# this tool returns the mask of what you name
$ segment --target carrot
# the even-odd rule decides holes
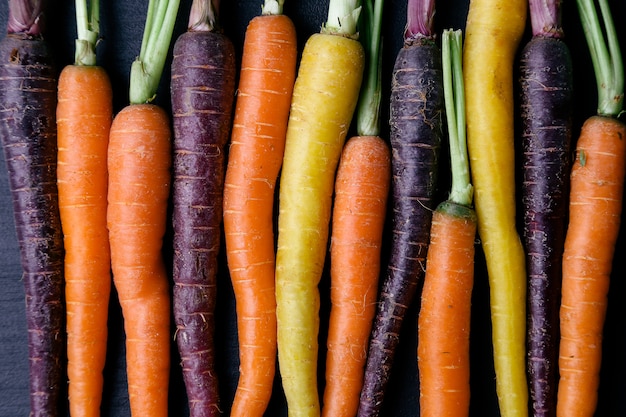
[[[45,19],[42,1],[25,1],[11,0],[9,4],[7,33],[0,43],[0,133],[12,197],[15,228],[19,245],[25,295],[25,308],[28,336],[30,416],[55,416],[65,414],[65,306],[63,294],[63,246],[56,179],[57,132],[56,127],[57,75],[51,52],[42,30]]]
[[[384,223],[391,176],[389,145],[380,137],[379,114],[381,96],[380,35],[383,1],[366,1],[360,33],[366,50],[366,77],[363,84],[357,110],[357,135],[348,140],[342,152],[335,182],[335,197],[332,219],[330,254],[330,293],[331,307],[328,328],[325,376],[322,415],[330,417],[355,416],[358,408],[360,391],[362,386],[368,345],[377,299]]]
[[[214,1],[194,1],[190,10],[188,30],[175,41],[171,78],[171,92],[174,133],[173,198],[172,220],[174,233],[173,240],[173,310],[176,327],[176,339],[191,416],[211,416],[220,414],[219,382],[215,368],[214,315],[217,293],[216,283],[221,236],[222,204],[225,164],[225,149],[230,130],[235,88],[235,56],[233,43],[217,29],[219,4]]]
[[[503,416],[525,416],[528,412],[528,389],[526,375],[526,285],[525,255],[516,227],[514,134],[513,66],[515,55],[525,27],[528,3],[524,1],[471,0],[467,19],[464,52],[464,79],[466,94],[467,138],[473,185],[475,189],[475,208],[478,220],[478,232],[485,255],[489,282],[496,388],[500,410]]]
[[[331,0],[327,22],[319,33],[313,34],[305,44],[294,88],[288,125],[279,194],[278,233],[276,264],[277,342],[279,367],[290,416],[318,416],[320,412],[317,381],[319,316],[320,295],[318,287],[325,261],[335,172],[357,102],[363,74],[364,52],[361,43],[355,39],[360,8],[355,1]]]
[[[108,154],[108,168],[109,174],[107,220],[109,231],[113,280],[121,306],[126,337],[126,361],[130,407],[132,415],[166,416],[168,412],[168,388],[170,365],[170,305],[169,282],[162,254],[163,237],[166,229],[168,201],[171,179],[171,134],[169,116],[162,108],[149,102],[155,96],[166,55],[163,51],[168,49],[179,4],[177,0],[166,2],[151,1],[148,6],[148,13],[140,55],[133,63],[130,76],[130,103],[114,117],[110,131]]]
[[[443,30],[442,45],[445,103],[450,143],[450,153],[452,173],[452,186],[448,200],[439,204],[433,215],[423,288],[418,320],[418,364],[420,387],[420,414],[430,416],[468,416],[470,401],[470,324],[475,252],[476,216],[471,206],[473,189],[470,183],[469,165],[467,157],[465,126],[463,80],[461,64],[462,58],[462,31]]]
[[[358,415],[362,417],[380,415],[393,367],[394,359],[401,337],[401,330],[408,311],[415,299],[422,281],[428,246],[432,215],[436,205],[434,198],[438,174],[438,161],[443,133],[443,118],[444,114],[441,57],[433,32],[434,0],[412,0],[408,2],[407,23],[403,45],[396,56],[392,76],[390,104],[390,140],[392,151],[392,178],[390,204],[391,228],[390,257],[385,269],[369,345],[363,387],[361,391]]]
[[[261,15],[253,18],[247,26],[244,43],[240,76],[224,190],[224,230],[228,264],[236,301],[240,367],[238,383],[230,415],[237,416],[262,417],[271,398],[275,374],[277,345],[275,282],[274,210],[275,188],[284,153],[288,116],[296,73],[297,43],[295,26],[290,18],[282,13],[283,0],[266,0]]]
[[[96,44],[99,34],[99,5],[97,0],[90,3],[90,15],[86,1],[80,0],[76,2],[76,13],[78,37],[74,64],[64,67],[60,75],[58,85],[58,103],[56,116],[58,133],[58,158],[57,177],[59,204],[65,251],[65,284],[67,345],[70,415],[99,416],[104,379],[102,374],[106,358],[108,307],[111,286],[110,253],[106,219],[107,203],[107,154],[109,131],[112,120],[112,90],[110,80],[104,68],[96,65]]]
[[[594,1],[578,0],[577,5],[594,67],[598,91],[598,103],[597,114],[587,119],[583,125],[576,144],[576,153],[570,176],[571,186],[569,205],[570,212],[563,257],[563,274],[560,319],[559,379],[557,405],[557,416],[593,416],[597,405],[599,380],[602,358],[602,337],[607,308],[607,296],[612,265],[622,214],[624,178],[626,174],[626,125],[617,119],[623,110],[624,88],[624,71],[619,43],[607,1],[599,1],[603,25],[599,21]]]
[[[569,187],[568,173],[570,169],[570,145],[572,133],[573,73],[572,62],[561,24],[561,2],[531,0],[529,4],[533,35],[522,51],[520,58],[520,101],[522,128],[522,173],[521,196],[523,211],[523,228],[522,241],[525,249],[528,281],[527,366],[530,391],[531,408],[535,416],[554,416],[556,412],[556,397],[559,327],[558,318],[560,294],[562,256],[566,225],[567,203]]]
[[[387,143],[379,136],[354,136],[347,141],[340,160],[335,187],[336,193],[332,225],[331,252],[331,308],[327,343],[326,378],[322,416],[354,416],[357,411],[370,332],[375,311],[378,287],[383,229],[390,175],[390,154]]]

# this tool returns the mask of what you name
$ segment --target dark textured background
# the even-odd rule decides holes
[[[5,167],[3,159],[0,163],[0,417],[28,416],[28,365],[22,283]],[[128,101],[128,76],[131,63],[139,51],[148,0],[101,0],[101,32],[103,40],[99,48],[99,63],[109,71],[115,89],[114,104],[116,112]],[[623,233],[618,243],[605,334],[603,367],[597,416],[626,416],[626,354],[626,287],[624,283],[624,260],[625,243]],[[492,361],[487,281],[482,254],[478,249],[472,317],[472,391],[471,416],[498,416]],[[233,295],[222,253],[222,267],[218,282],[219,300],[216,314],[218,323],[216,338],[218,353],[217,363],[221,387],[222,406],[227,415],[236,385],[238,361]],[[415,355],[416,343],[415,328],[417,308],[413,306],[407,318],[383,414],[387,417],[416,416],[418,411],[418,391]],[[573,0],[564,1],[564,29],[573,55],[576,104],[574,118],[574,133],[575,137],[584,119],[595,112],[596,94],[591,64]],[[110,336],[102,416],[129,416],[125,382],[124,339],[120,309],[114,292],[110,312]],[[74,3],[69,0],[52,1],[48,17],[48,38],[53,48],[59,69],[73,62],[75,32]],[[388,98],[389,81],[395,55],[401,45],[406,16],[406,0],[387,0],[385,8],[384,43],[384,99]],[[221,11],[223,28],[235,44],[239,56],[247,22],[260,12],[261,0],[224,0]],[[318,31],[325,19],[328,0],[287,0],[284,10],[296,23],[301,48],[309,35]],[[470,0],[438,0],[435,22],[439,34],[443,28],[463,28]],[[186,416],[186,401],[177,355],[173,343],[170,408],[172,416]],[[626,1],[612,0],[611,4],[624,51],[626,51]],[[324,363],[324,323],[328,316],[328,276],[324,275],[320,286],[322,298],[320,345],[320,364]],[[284,399],[277,376],[273,397],[266,416],[287,416]],[[191,0],[182,0],[174,37],[184,32]],[[155,102],[169,109],[168,79],[169,72],[167,67]],[[7,1],[0,2],[0,29],[6,28]],[[442,196],[446,192],[449,184],[441,183]],[[166,240],[166,257],[172,257]],[[387,117],[386,100],[383,109],[383,118]]]

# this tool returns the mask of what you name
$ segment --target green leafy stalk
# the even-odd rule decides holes
[[[604,26],[601,25],[593,0],[576,0],[584,32],[590,52],[596,78],[598,93],[598,103],[597,114],[616,118],[623,110],[624,90],[624,68],[618,39],[607,0],[598,0]]]
[[[471,206],[473,195],[473,188],[470,181],[469,164],[466,137],[465,100],[462,67],[462,30],[444,30],[442,36],[442,62],[445,105],[449,135],[452,182],[449,200],[460,205]]]
[[[356,38],[358,38],[358,33],[357,28],[361,10],[360,0],[330,0],[327,21],[323,27],[321,32]]]
[[[148,103],[153,100],[159,85],[172,35],[180,0],[150,0],[149,2],[145,28],[139,57],[132,63],[130,78],[130,104]]]
[[[99,0],[92,0],[88,8],[87,0],[75,0],[77,33],[75,56],[75,64],[80,65],[91,66],[96,65],[96,46],[99,35]]]
[[[357,134],[365,136],[378,136],[380,133],[380,120],[379,122],[381,100],[382,66],[382,50],[381,33],[383,9],[384,0],[366,0],[365,5],[365,12],[362,17],[362,30],[359,32],[366,51],[366,63],[367,67],[362,91],[359,99],[357,115]]]
[[[262,15],[282,15],[283,11],[284,0],[265,0],[264,4],[262,7]]]

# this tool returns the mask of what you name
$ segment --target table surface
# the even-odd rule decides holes
[[[28,387],[28,365],[23,286],[4,159],[0,156],[0,271],[0,417],[27,416],[29,408]],[[100,64],[108,70],[114,87],[114,110],[119,110],[127,103],[128,77],[131,62],[139,52],[147,1],[114,0],[101,2],[101,32],[103,39],[98,51]],[[597,416],[626,415],[626,379],[622,377],[626,372],[626,312],[623,256],[625,245],[623,233],[618,242],[606,324],[598,409]],[[472,389],[471,416],[498,416],[492,359],[487,283],[483,256],[478,246],[472,317],[471,355],[472,365]],[[233,397],[238,375],[237,339],[235,321],[234,299],[222,251],[219,276],[216,339],[222,405],[227,414]],[[383,414],[390,417],[416,415],[418,408],[418,394],[415,327],[417,309],[412,305],[404,326]],[[573,57],[576,104],[574,115],[574,129],[575,135],[585,118],[595,112],[595,84],[587,49],[573,0],[564,3],[563,25]],[[125,375],[124,338],[120,308],[114,292],[110,306],[108,354],[105,375],[102,415],[120,417],[129,415]],[[48,17],[48,36],[59,68],[73,61],[75,32],[74,6],[71,0],[60,0],[51,8]],[[388,0],[385,8],[383,73],[384,99],[387,104],[390,75],[395,55],[401,46],[406,16],[406,1]],[[324,21],[329,1],[301,0],[286,2],[285,13],[293,19],[298,30],[300,50],[309,35],[317,32]],[[232,39],[239,55],[247,22],[260,11],[261,0],[231,0],[222,2],[222,21],[225,33]],[[444,28],[464,29],[469,0],[439,0],[435,22],[438,33]],[[173,343],[170,405],[171,415],[184,416],[188,411],[177,354]],[[266,416],[287,416],[285,402],[277,373],[274,393]],[[611,4],[623,47],[626,52],[625,25],[619,23],[626,21],[626,1],[612,0]],[[169,109],[168,61],[155,103]],[[190,1],[182,1],[174,37],[185,31]],[[321,322],[328,318],[328,277],[324,276],[320,287],[322,295]],[[0,4],[0,25],[6,25],[7,1]],[[324,330],[322,325],[320,346],[324,346]],[[322,364],[324,352],[322,348],[319,359]],[[171,242],[166,239],[166,251]]]

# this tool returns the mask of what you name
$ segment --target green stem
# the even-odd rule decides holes
[[[142,42],[140,56],[132,63],[130,78],[130,104],[148,103],[153,100],[157,90],[163,70],[172,36],[180,0],[150,0]]]
[[[382,52],[381,31],[384,0],[366,0],[365,7],[365,12],[362,17],[362,29],[360,35],[366,50],[367,68],[365,76],[365,80],[358,105],[357,118],[357,134],[365,136],[378,136],[380,133],[380,123],[379,119],[380,113],[382,81]]]
[[[468,206],[472,205],[473,189],[470,180],[469,166],[466,137],[465,101],[462,68],[462,30],[444,30],[442,36],[442,59],[445,105],[449,135],[452,182],[449,201],[462,205]]]
[[[284,0],[265,0],[264,4],[262,7],[262,15],[282,15],[283,11]]]
[[[96,65],[96,46],[99,35],[99,0],[91,0],[88,8],[87,0],[75,0],[77,33],[75,56],[75,65],[80,65],[91,66]]]
[[[330,0],[327,22],[325,24],[322,29],[322,33],[326,33],[344,36],[354,38],[358,38],[358,33],[357,28],[361,9],[360,0]]]
[[[584,32],[590,52],[595,74],[598,92],[598,103],[597,114],[616,118],[623,110],[624,88],[624,68],[618,39],[607,0],[598,0],[604,26],[601,25],[593,0],[576,0]]]

